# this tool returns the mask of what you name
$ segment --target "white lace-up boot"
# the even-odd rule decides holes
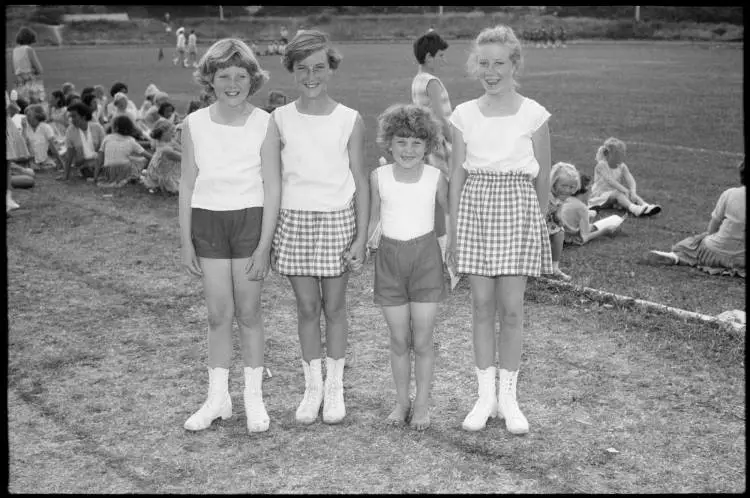
[[[341,422],[346,414],[343,391],[343,371],[345,362],[345,358],[335,359],[328,357],[326,359],[326,371],[325,390],[323,408],[323,421],[329,424],[333,424]]]
[[[209,378],[209,386],[207,398],[199,410],[189,417],[183,427],[188,430],[195,431],[203,430],[209,427],[214,420],[219,417],[226,419],[230,418],[232,414],[232,405],[228,387],[228,379],[229,369],[218,367],[216,368],[208,368]]]
[[[508,431],[514,434],[525,434],[529,432],[529,425],[527,420],[518,406],[516,399],[516,386],[518,371],[510,371],[503,369],[499,369],[498,415],[505,420]]]
[[[478,383],[478,394],[479,398],[472,409],[464,420],[462,426],[464,430],[471,431],[478,431],[485,427],[488,418],[493,418],[497,416],[497,400],[495,396],[495,381],[496,369],[493,365],[483,370],[475,367]]]
[[[303,360],[303,368],[305,380],[305,390],[303,399],[296,411],[295,417],[297,422],[305,424],[312,424],[317,418],[320,407],[323,400],[323,385],[321,369],[321,358],[310,360],[309,364]]]
[[[245,381],[244,398],[245,413],[247,420],[247,428],[249,433],[258,432],[263,432],[269,429],[270,420],[265,408],[262,395],[262,381],[264,368],[261,366],[256,368],[248,367],[244,367],[244,377]]]

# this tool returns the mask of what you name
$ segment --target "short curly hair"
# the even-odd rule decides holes
[[[468,73],[472,76],[476,76],[478,69],[478,55],[477,50],[481,45],[496,44],[508,47],[510,51],[509,57],[514,69],[513,75],[514,83],[518,87],[516,77],[520,72],[523,66],[522,45],[512,28],[504,25],[498,25],[494,27],[488,27],[481,31],[472,44],[471,51],[467,63],[467,67]]]
[[[175,131],[176,127],[172,122],[164,118],[160,118],[154,125],[150,133],[150,137],[156,140],[161,140],[164,135],[171,130],[171,131]]]
[[[327,34],[321,31],[315,30],[300,30],[287,45],[282,60],[282,64],[288,72],[292,73],[294,69],[294,64],[307,58],[312,54],[321,50],[325,50],[330,69],[335,70],[338,68],[343,58],[339,51],[333,47]]]
[[[224,38],[214,43],[202,56],[194,73],[194,78],[208,96],[215,98],[215,93],[212,85],[215,74],[218,70],[234,66],[246,69],[250,76],[251,84],[248,99],[258,91],[269,79],[269,73],[262,69],[258,61],[249,46],[241,40],[233,38]]]
[[[390,147],[394,137],[414,137],[425,141],[425,154],[428,155],[438,149],[443,140],[442,128],[440,122],[429,107],[414,104],[394,104],[385,110],[378,118],[377,144],[385,150]]]
[[[34,30],[26,26],[22,26],[18,31],[15,40],[18,45],[31,45],[37,41],[37,36]]]
[[[44,108],[41,104],[32,104],[27,106],[24,112],[25,116],[34,116],[37,121],[42,122],[47,121],[47,115]]]

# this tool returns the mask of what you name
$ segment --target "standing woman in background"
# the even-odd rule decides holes
[[[48,104],[46,98],[42,77],[43,69],[34,49],[31,45],[37,41],[37,34],[31,29],[25,26],[20,28],[16,36],[16,46],[13,50],[12,57],[13,69],[16,79],[17,94],[25,99],[31,104],[43,104],[46,112]]]
[[[299,32],[289,44],[282,60],[284,66],[293,76],[300,95],[297,100],[275,109],[271,116],[278,126],[280,135],[282,167],[282,200],[278,223],[273,242],[273,265],[277,272],[288,277],[295,294],[305,387],[304,397],[295,414],[297,422],[309,424],[316,420],[322,402],[324,423],[340,423],[345,415],[343,376],[348,329],[346,291],[350,269],[357,271],[363,266],[369,214],[369,189],[363,163],[364,141],[364,125],[360,113],[332,99],[328,92],[328,83],[342,58],[324,33],[312,30]],[[321,365],[322,354],[320,320],[322,311],[326,321],[326,379],[323,385]]]

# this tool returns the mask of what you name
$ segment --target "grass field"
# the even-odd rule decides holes
[[[468,288],[460,286],[441,307],[436,334],[437,363],[432,403],[433,427],[424,433],[388,428],[382,423],[395,396],[388,366],[387,329],[378,309],[371,302],[372,266],[352,278],[349,289],[350,365],[345,374],[348,417],[341,426],[296,427],[292,415],[304,391],[290,284],[276,274],[268,277],[263,294],[267,365],[274,376],[264,382],[265,400],[272,422],[267,434],[246,435],[238,345],[230,378],[235,417],[197,435],[184,432],[181,424],[205,397],[205,309],[200,282],[186,276],[178,266],[177,198],[151,195],[136,186],[108,193],[83,182],[61,183],[42,173],[35,189],[14,194],[21,207],[8,218],[8,390],[9,492],[215,493],[439,493],[568,493],[743,492],[746,486],[744,337],[732,336],[719,327],[625,306],[598,303],[531,282],[518,398],[532,426],[529,436],[513,437],[495,420],[482,433],[466,434],[459,426],[475,397]],[[683,236],[703,230],[720,191],[737,183],[735,165],[743,152],[743,50],[687,44],[580,44],[559,52],[529,49],[521,91],[550,109],[553,161],[565,160],[592,174],[595,148],[611,134],[629,143],[629,165],[639,183],[641,196],[664,205],[664,213],[652,219],[627,219],[622,235],[563,253],[563,264],[580,284],[710,314],[745,308],[745,283],[743,279],[710,276],[689,268],[657,268],[640,263],[640,254],[651,248],[667,248]],[[125,81],[138,105],[150,81],[169,92],[182,110],[197,90],[187,71],[156,60],[156,48],[39,49],[48,91],[68,80],[83,86]],[[408,100],[413,66],[409,45],[341,45],[345,57],[331,93],[363,114],[368,131],[367,160],[373,166],[380,154],[374,143],[375,116],[392,102]],[[443,78],[454,105],[479,95],[477,85],[462,75],[467,45],[454,43],[449,50],[450,69]],[[262,61],[273,77],[255,101],[262,104],[268,90],[277,88],[293,94],[291,79],[274,56]]]

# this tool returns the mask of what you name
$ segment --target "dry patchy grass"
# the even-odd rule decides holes
[[[340,426],[296,426],[292,417],[303,392],[293,295],[287,281],[274,274],[267,279],[263,295],[267,364],[273,375],[264,382],[265,401],[272,421],[269,432],[250,436],[246,434],[238,344],[229,387],[235,404],[234,417],[198,434],[184,431],[181,424],[205,397],[205,311],[200,282],[184,275],[178,267],[176,199],[151,196],[134,187],[114,192],[111,198],[86,183],[60,184],[42,174],[37,188],[16,195],[23,207],[8,219],[9,322],[8,349],[9,490],[13,492],[116,493],[370,493],[739,492],[745,490],[744,341],[716,327],[622,306],[607,306],[532,281],[526,311],[526,336],[519,385],[520,404],[531,421],[531,433],[524,437],[511,436],[500,421],[491,421],[483,432],[468,434],[459,428],[475,397],[468,288],[462,284],[441,307],[436,336],[437,359],[432,402],[433,427],[423,433],[388,427],[383,422],[394,399],[385,322],[371,300],[372,266],[351,279],[349,291],[351,361],[344,375],[348,416]]]

